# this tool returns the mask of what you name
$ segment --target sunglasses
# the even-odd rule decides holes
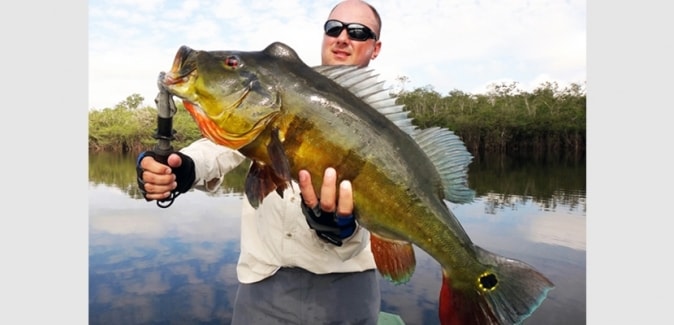
[[[351,40],[361,41],[365,41],[370,38],[377,40],[376,34],[370,29],[368,27],[358,23],[344,23],[338,20],[329,20],[325,22],[324,28],[325,34],[332,37],[337,37],[342,31],[345,27],[347,30],[347,34]]]

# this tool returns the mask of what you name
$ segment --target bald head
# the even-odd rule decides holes
[[[366,2],[361,0],[345,0],[334,6],[329,15],[328,19],[335,19],[340,20],[339,17],[346,13],[357,13],[361,20],[358,20],[359,23],[363,23],[374,31],[379,39],[381,32],[381,19],[378,12],[373,6]]]
[[[343,28],[338,35],[334,32],[324,34],[323,39],[321,56],[323,65],[354,65],[362,67],[368,66],[370,61],[377,57],[381,48],[381,20],[379,15],[375,8],[361,0],[346,0],[337,4],[329,13],[328,20],[338,21],[341,26],[346,26],[350,24],[359,24],[364,26],[376,35],[365,39],[357,36],[353,37],[348,35],[347,29]]]

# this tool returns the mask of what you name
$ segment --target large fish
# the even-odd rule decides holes
[[[472,158],[459,138],[449,130],[441,128],[417,129],[407,114],[370,69],[345,66],[308,67],[289,46],[276,42],[261,51],[197,51],[184,46],[177,51],[171,71],[160,74],[160,82],[171,94],[180,98],[199,126],[203,135],[214,142],[237,150],[253,161],[245,183],[245,193],[255,208],[274,190],[280,195],[302,168],[314,175],[321,175],[326,167],[335,167],[339,179],[352,181],[358,222],[371,232],[371,246],[379,272],[387,279],[398,284],[407,282],[415,269],[414,244],[439,262],[444,273],[439,300],[439,316],[442,324],[519,324],[540,305],[553,285],[547,278],[525,263],[491,253],[474,245],[444,200],[460,203],[472,201],[474,193],[467,185],[467,170]]]

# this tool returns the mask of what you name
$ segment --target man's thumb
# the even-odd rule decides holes
[[[181,157],[177,154],[175,153],[173,153],[169,155],[167,162],[170,167],[175,168],[179,167],[182,165],[182,161]]]

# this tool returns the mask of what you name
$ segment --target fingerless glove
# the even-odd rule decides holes
[[[335,212],[328,212],[321,209],[319,204],[312,208],[308,207],[302,198],[301,203],[302,211],[310,228],[314,229],[319,237],[324,240],[337,246],[342,246],[342,240],[349,237],[355,232],[357,225],[355,215],[355,209],[350,216],[337,216]]]
[[[172,172],[176,175],[177,188],[173,192],[184,193],[190,190],[194,183],[196,175],[195,174],[195,168],[194,161],[188,156],[179,152],[174,152],[181,157],[182,162],[180,167],[172,168]],[[156,152],[150,151],[146,151],[139,154],[136,165],[137,179],[138,185],[141,192],[145,197],[146,193],[144,187],[144,183],[142,179],[143,170],[140,166],[140,162],[144,157],[149,156],[162,163],[167,164],[167,162],[158,160]]]

